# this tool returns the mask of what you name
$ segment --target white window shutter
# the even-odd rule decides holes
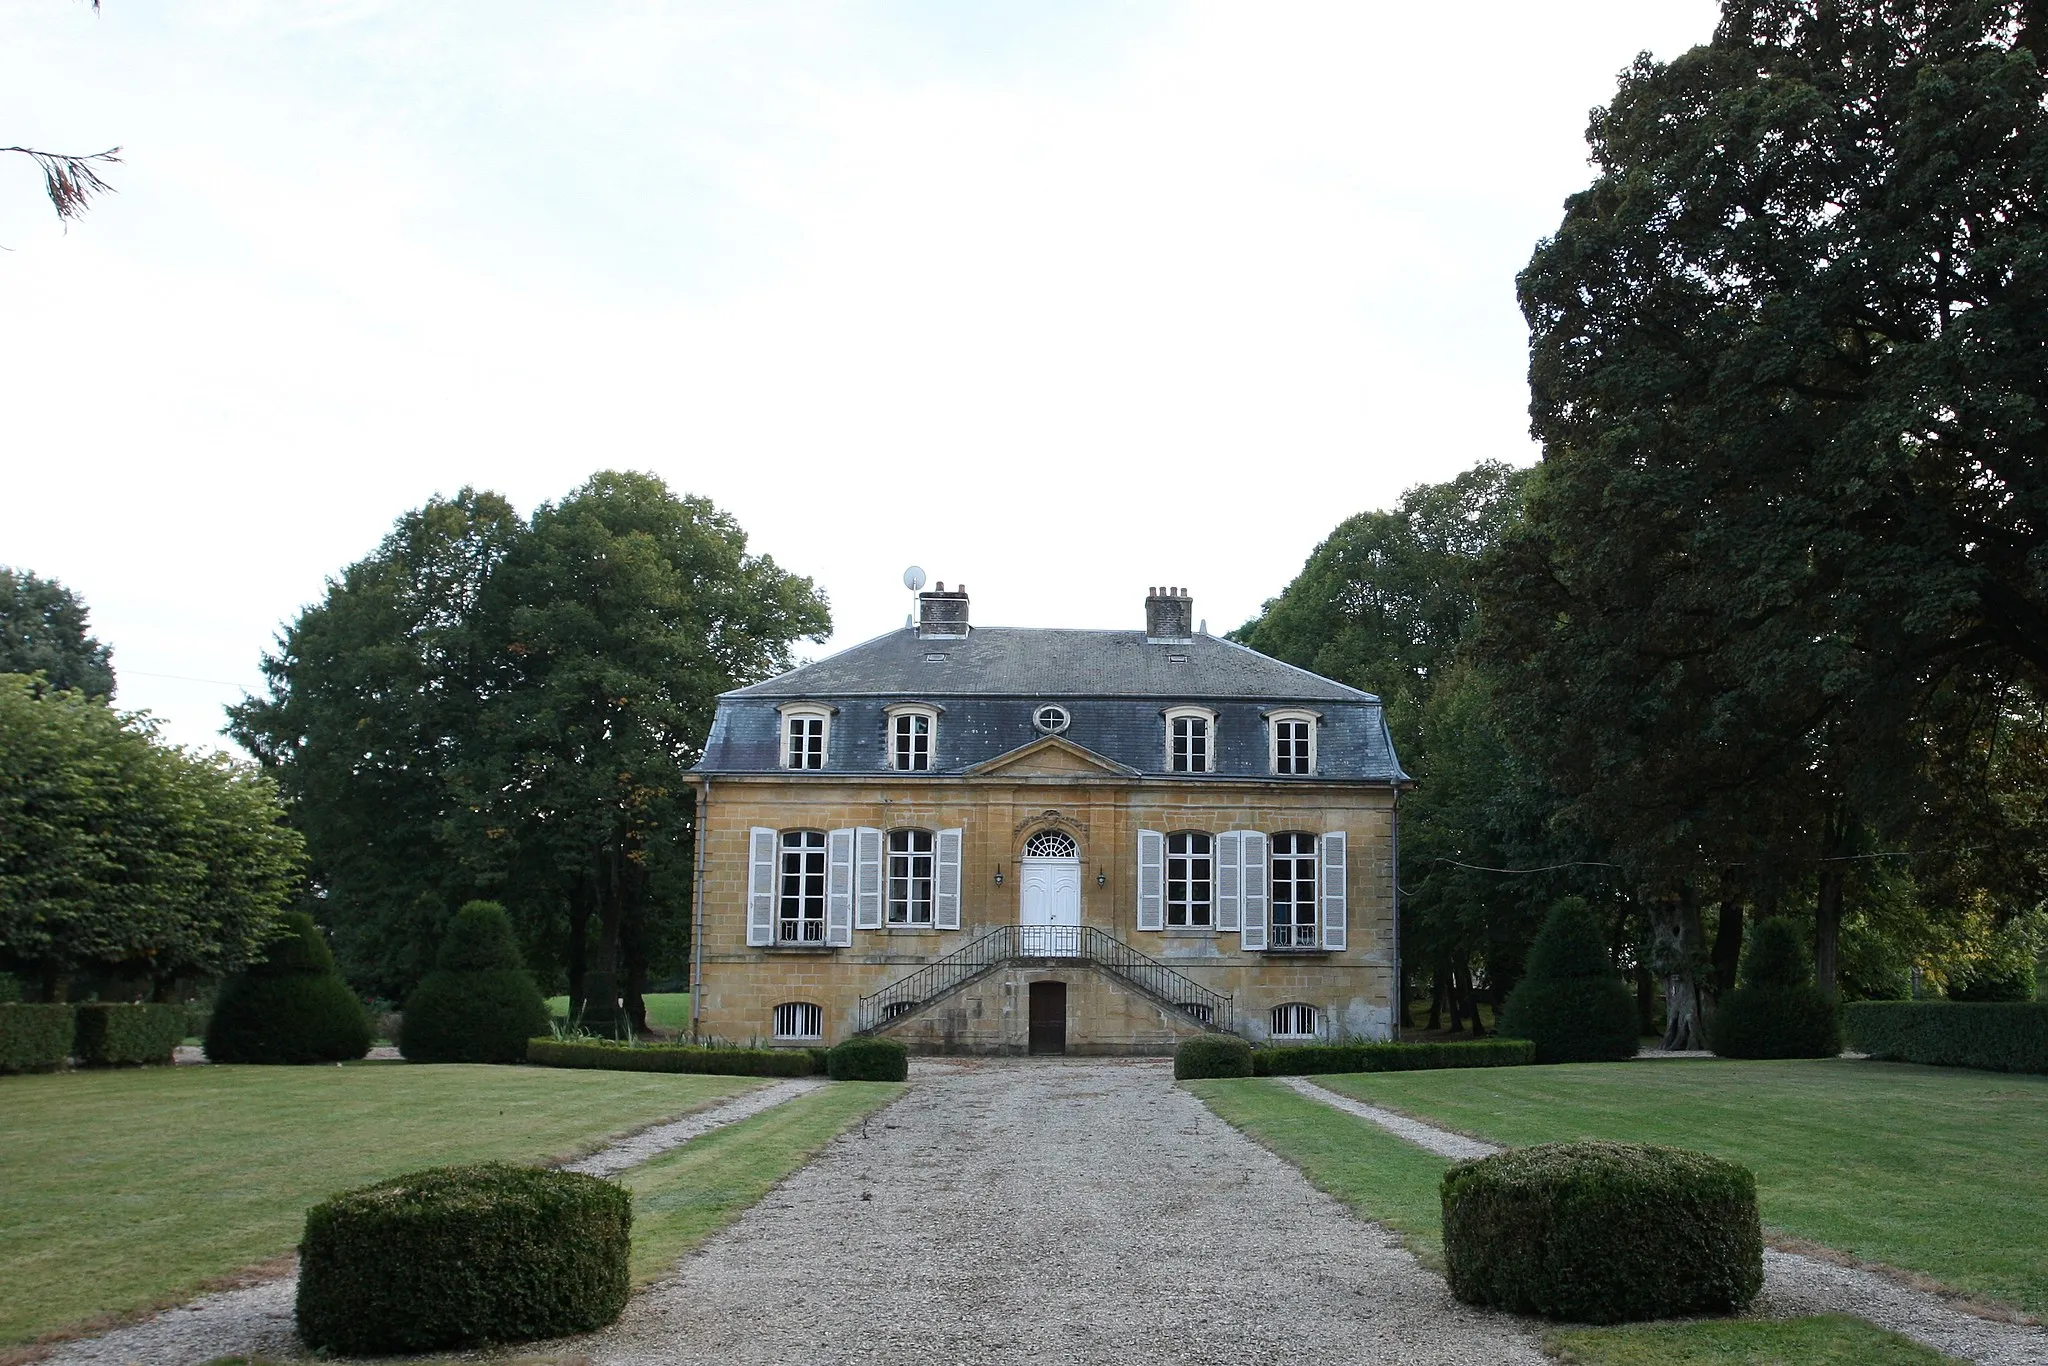
[[[1241,863],[1242,928],[1241,947],[1246,950],[1264,951],[1268,942],[1268,837],[1262,832],[1246,831],[1241,833],[1242,858]]]
[[[1241,924],[1242,832],[1230,831],[1216,836],[1213,844],[1214,856],[1216,927],[1219,932],[1239,932]]]
[[[1159,931],[1164,929],[1164,835],[1160,832],[1140,829],[1138,833],[1137,910],[1137,929],[1144,931]]]
[[[957,930],[960,926],[963,833],[961,829],[941,829],[937,834],[934,901],[934,925],[938,930]]]
[[[856,928],[874,930],[883,928],[883,835],[879,829],[857,828],[854,832],[854,923]]]
[[[827,877],[826,944],[832,947],[850,947],[852,940],[852,902],[854,829],[846,828],[829,831],[827,837]]]
[[[750,831],[747,940],[748,946],[765,946],[773,943],[776,881],[777,831],[770,828],[754,827]]]
[[[1345,950],[1348,943],[1347,901],[1348,876],[1347,839],[1344,831],[1333,831],[1320,836],[1322,947],[1328,950]]]

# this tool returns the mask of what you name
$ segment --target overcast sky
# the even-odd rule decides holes
[[[1637,51],[1668,57],[1708,37],[1717,8],[1706,0],[1495,0],[1451,7],[1408,3],[587,3],[223,0],[9,0],[0,10],[0,140],[75,153],[122,145],[113,194],[63,232],[25,158],[0,157],[0,560],[77,588],[115,654],[122,704],[158,712],[176,740],[209,744],[278,629],[410,507],[473,482],[531,509],[605,467],[647,470],[734,513],[761,551],[827,589],[841,646],[902,624],[905,565],[969,589],[983,624],[1138,627],[1149,584],[1188,585],[1212,630],[1235,627],[1284,586],[1338,520],[1489,457],[1527,463],[1525,339],[1512,277],[1587,177],[1585,119]]]

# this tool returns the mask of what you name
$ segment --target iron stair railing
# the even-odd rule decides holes
[[[1009,926],[996,928],[859,1001],[860,1032],[869,1033],[966,986],[995,969],[1020,961],[1058,959],[1090,962],[1192,1020],[1216,1031],[1235,1032],[1234,997],[1205,987],[1105,931],[1091,926]]]

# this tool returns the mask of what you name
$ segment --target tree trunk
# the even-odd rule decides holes
[[[1467,962],[1454,967],[1454,988],[1461,997],[1472,1037],[1477,1038],[1483,1035],[1484,1030],[1479,1011],[1479,997],[1473,982],[1471,965]]]
[[[1845,874],[1844,864],[1823,864],[1819,877],[1815,934],[1815,968],[1816,982],[1822,994],[1830,1001],[1838,1000],[1838,954]]]
[[[1396,1021],[1397,1029],[1405,1031],[1412,1028],[1412,1017],[1409,993],[1410,984],[1407,964],[1403,962],[1397,965],[1397,1004]]]
[[[1818,882],[1815,929],[1815,969],[1816,983],[1824,997],[1831,1001],[1838,999],[1838,947],[1847,864],[1841,860],[1848,844],[1850,821],[1846,812],[1838,806],[1830,809],[1823,824],[1823,847]]]
[[[1710,1003],[1702,989],[1700,968],[1704,956],[1703,931],[1695,893],[1688,887],[1654,897],[1649,904],[1651,927],[1651,966],[1665,979],[1666,1023],[1662,1046],[1674,1050],[1706,1049]]]
[[[1744,908],[1739,898],[1728,896],[1721,901],[1718,922],[1712,951],[1713,981],[1717,997],[1734,990],[1744,933]]]
[[[1442,1027],[1442,1017],[1445,995],[1445,971],[1440,967],[1432,973],[1431,990],[1431,1001],[1426,1025],[1426,1029],[1431,1032],[1439,1031]]]
[[[596,951],[585,974],[585,997],[582,1016],[583,1027],[595,1034],[614,1038],[623,1036],[626,1024],[619,1006],[618,970],[622,912],[613,862],[614,851],[607,849],[596,853],[590,875],[595,900],[599,934]]]
[[[581,1020],[586,999],[585,988],[587,969],[587,925],[589,917],[589,906],[581,897],[572,895],[568,915],[568,944],[566,958],[569,993],[569,1021],[576,1022]]]
[[[1655,1032],[1655,995],[1654,978],[1647,966],[1638,963],[1634,971],[1637,1010],[1639,1023],[1639,1034],[1648,1035]]]

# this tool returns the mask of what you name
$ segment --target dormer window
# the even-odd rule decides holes
[[[926,772],[932,768],[938,709],[924,704],[899,704],[884,709],[887,718],[889,767],[898,772]]]
[[[1284,709],[1267,713],[1270,773],[1280,776],[1312,776],[1316,770],[1316,740],[1319,718],[1316,713],[1303,709]]]
[[[1214,770],[1214,738],[1215,714],[1206,708],[1183,706],[1168,709],[1165,713],[1167,736],[1166,768],[1170,773],[1206,773]]]
[[[782,763],[784,768],[796,770],[820,770],[824,768],[828,747],[831,708],[819,704],[801,703],[782,706]]]

